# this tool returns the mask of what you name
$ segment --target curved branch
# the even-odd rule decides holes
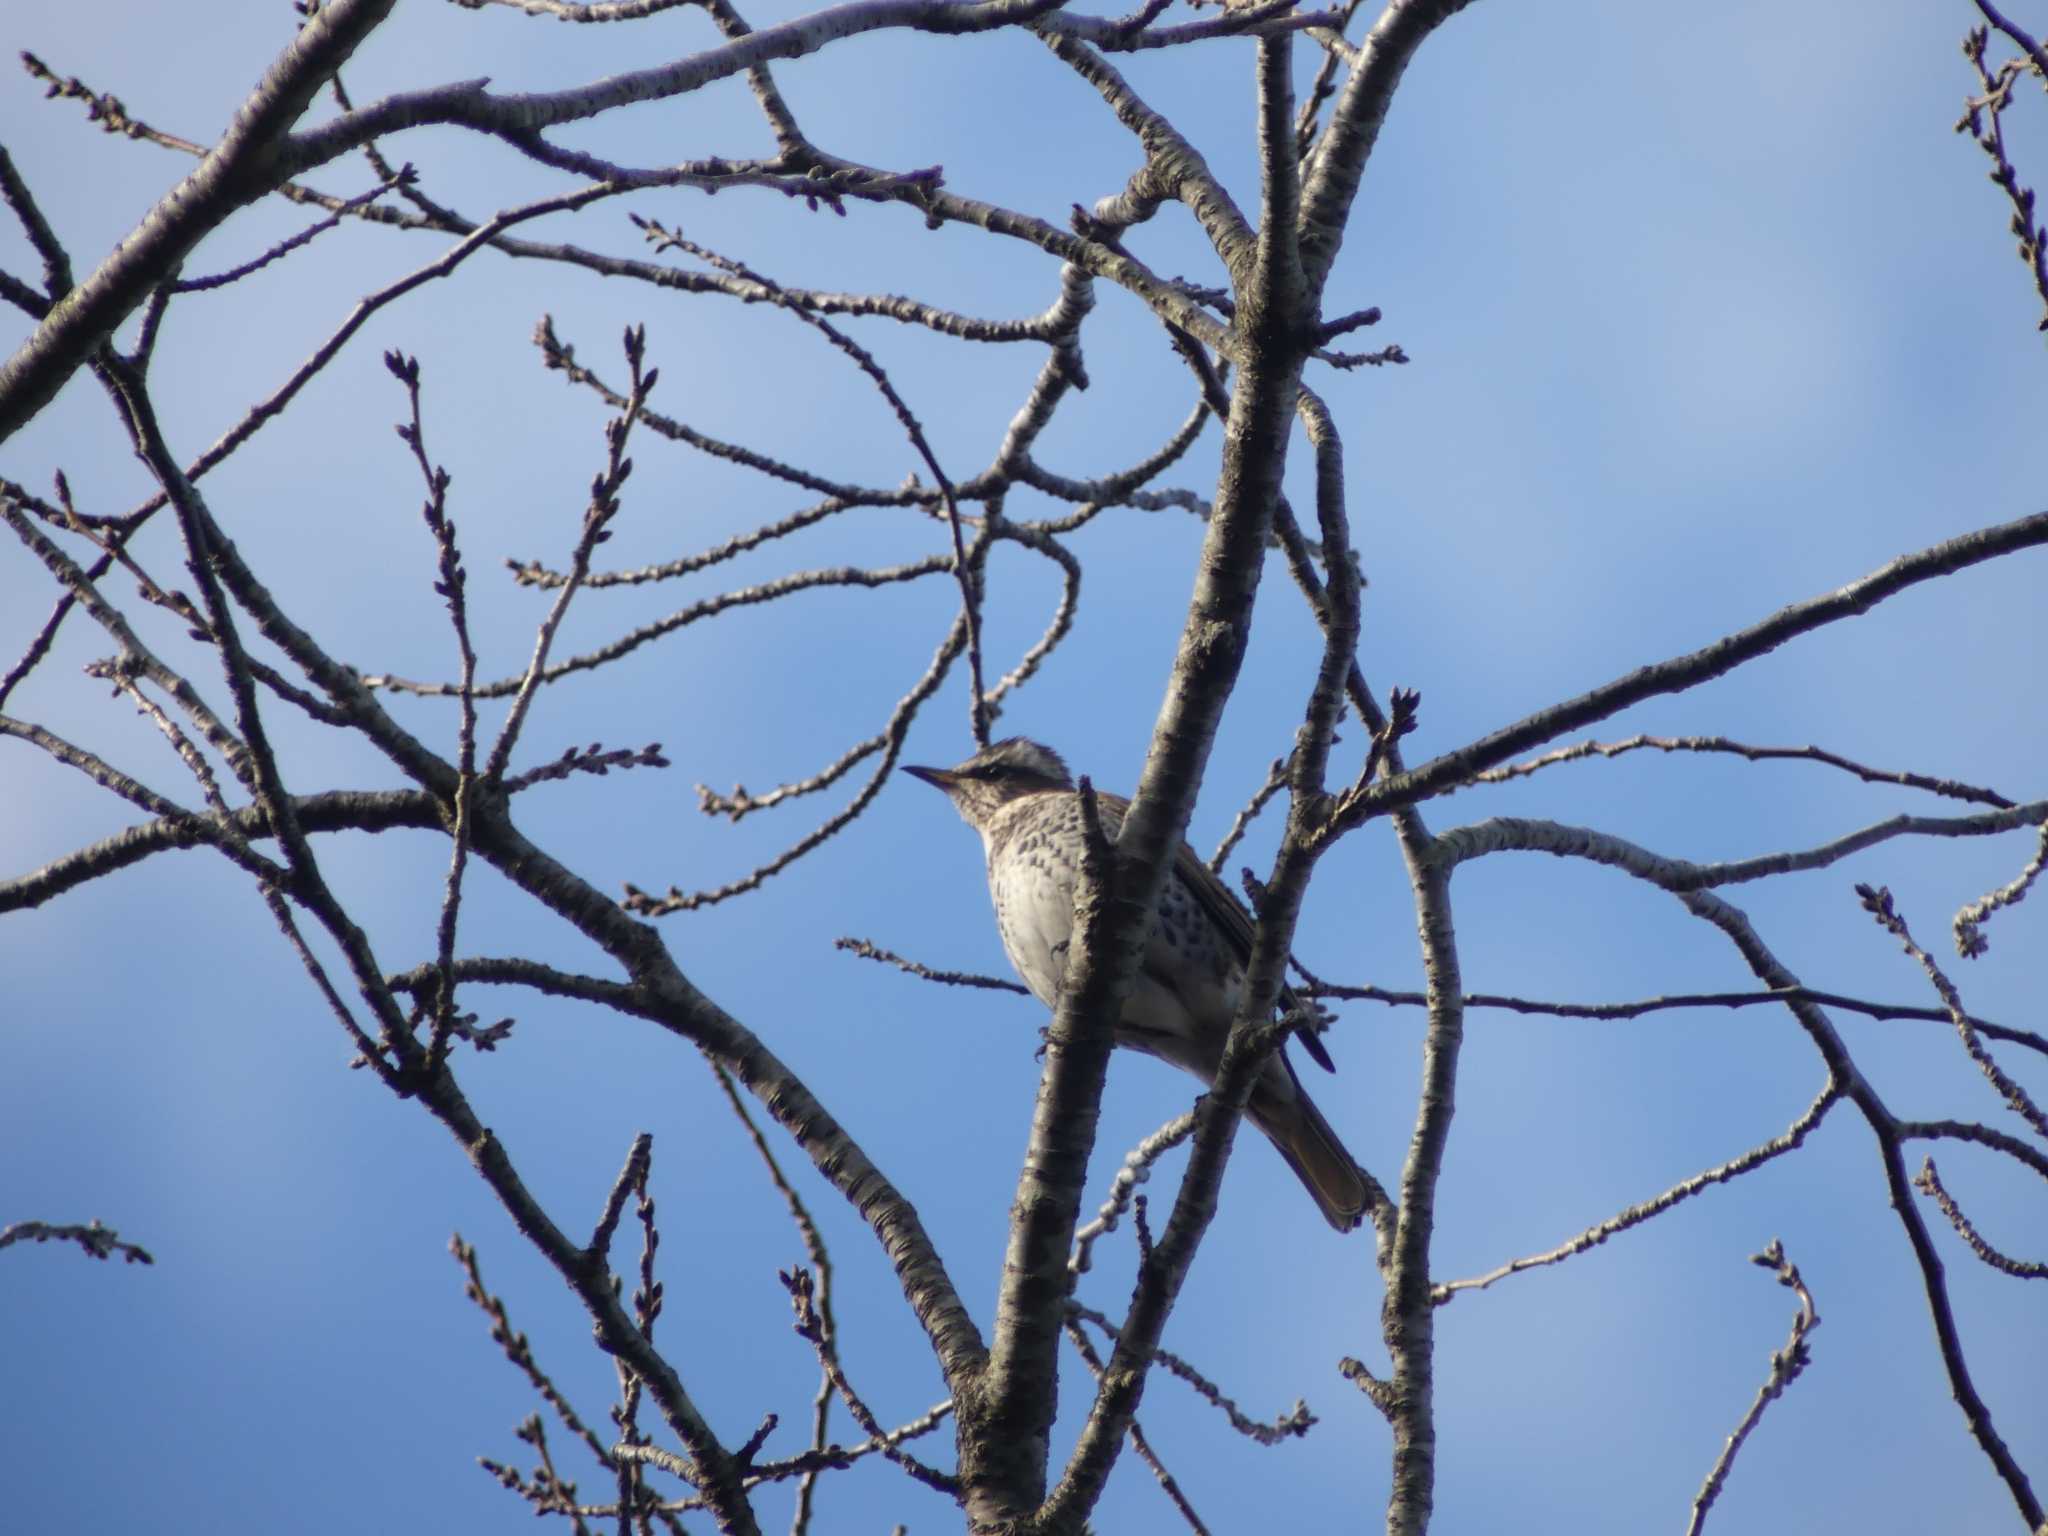
[[[691,911],[722,902],[754,889],[842,831],[865,811],[886,785],[915,714],[936,691],[966,644],[965,616],[957,616],[925,672],[895,706],[873,747],[861,742],[832,767],[849,766],[878,749],[882,755],[879,764],[851,801],[808,833],[748,873],[719,886],[687,893],[672,885],[665,896],[654,897],[632,885],[626,887],[628,909],[649,916],[662,916],[679,911]],[[969,559],[978,561],[986,539],[977,539]]]
[[[1954,837],[1992,835],[2038,824],[2048,813],[2048,800],[1958,817],[1895,816],[1809,849],[1760,855],[1749,859],[1702,865],[1654,854],[1626,840],[1593,829],[1530,818],[1499,817],[1453,829],[1440,835],[1438,857],[1454,864],[1499,851],[1540,851],[1559,856],[1575,856],[1641,873],[1638,865],[1655,864],[1657,883],[1672,891],[1702,890],[1828,867],[1858,852],[1900,836],[1914,835]]]
[[[1914,1178],[1914,1185],[1934,1201],[1960,1237],[1987,1266],[2018,1278],[2048,1279],[2048,1263],[2016,1259],[1998,1250],[1983,1238],[1943,1185],[1931,1157],[1925,1157],[1921,1171]]]
[[[44,1242],[52,1240],[77,1242],[90,1257],[104,1261],[118,1251],[128,1263],[154,1264],[155,1260],[147,1250],[136,1244],[120,1239],[117,1232],[94,1220],[87,1224],[54,1224],[33,1220],[14,1222],[0,1229],[0,1249],[24,1241]]]
[[[747,33],[713,48],[661,66],[611,76],[584,87],[554,92],[492,94],[480,80],[387,97],[287,140],[273,158],[273,172],[280,181],[397,131],[434,124],[461,126],[500,136],[526,135],[585,120],[613,109],[685,94],[773,61],[800,58],[846,38],[889,28],[945,34],[972,33],[1028,23],[1065,2],[1056,0],[854,0],[848,3]]]
[[[1972,1379],[1956,1325],[1942,1264],[1912,1191],[1901,1151],[1906,1140],[1947,1135],[1995,1146],[2048,1176],[2048,1158],[2024,1142],[1991,1128],[1967,1123],[1899,1121],[1855,1064],[1844,1041],[1821,1009],[1802,997],[1787,1005],[1828,1066],[1831,1085],[1858,1108],[1873,1133],[1892,1208],[1904,1231],[1920,1274],[1941,1359],[1954,1397],[1971,1432],[2032,1530],[2042,1525],[2045,1512],[2027,1476],[2007,1447]],[[1570,836],[1565,839],[1531,839],[1525,846],[1590,859],[1672,891],[1689,911],[1722,931],[1760,981],[1775,991],[1802,992],[1798,979],[1764,944],[1742,910],[1715,893],[1684,881],[1685,862],[1663,858],[1624,840],[1581,829],[1550,828]]]
[[[2048,1179],[2048,1156],[2032,1144],[2008,1133],[1975,1121],[1898,1121],[1897,1132],[1900,1140],[1956,1140],[1987,1147],[2003,1153],[2028,1167],[2043,1179]]]
[[[1729,1438],[1694,1501],[1686,1536],[1699,1536],[1708,1512],[1721,1492],[1737,1455],[1765,1411],[1803,1371],[1811,1358],[1806,1336],[1821,1322],[1811,1295],[1794,1264],[1785,1256],[1781,1245],[1775,1238],[1764,1252],[1752,1256],[1751,1262],[1776,1271],[1781,1284],[1796,1291],[1801,1303],[1785,1347],[1773,1353],[1767,1380]]]
[[[1254,240],[1250,226],[1219,179],[1211,171],[1202,155],[1166,118],[1147,105],[1120,73],[1092,48],[1073,36],[1041,25],[1039,35],[1056,56],[1099,93],[1123,126],[1138,138],[1147,155],[1146,168],[1133,178],[1131,190],[1098,206],[1095,216],[1121,228],[1149,217],[1159,201],[1169,198],[1182,202],[1204,230],[1221,263],[1241,282],[1249,279]]]

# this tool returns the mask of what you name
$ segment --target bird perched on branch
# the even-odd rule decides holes
[[[981,835],[1001,938],[1011,964],[1041,1004],[1056,1009],[1064,978],[1085,844],[1082,800],[1063,760],[1052,750],[1022,737],[992,743],[953,769],[908,766],[904,771],[945,791],[959,815]],[[1213,1085],[1249,965],[1254,933],[1251,917],[1185,841],[1177,848],[1158,903],[1157,918],[1114,1036],[1117,1043],[1158,1057]],[[1287,1161],[1332,1226],[1343,1232],[1358,1225],[1369,1201],[1367,1180],[1301,1085],[1282,1048],[1268,1058],[1250,1094],[1245,1113]],[[1114,840],[1130,803],[1119,796],[1096,794],[1103,831]],[[1297,1032],[1310,1056],[1328,1071],[1333,1064],[1313,1033]]]

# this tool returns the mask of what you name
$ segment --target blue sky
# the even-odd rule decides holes
[[[1959,532],[2040,509],[2040,312],[1959,113],[1967,5],[1481,4],[1425,47],[1397,96],[1330,291],[1333,312],[1378,304],[1411,366],[1320,380],[1346,440],[1354,536],[1370,580],[1362,657],[1369,678],[1423,691],[1420,758]],[[459,1229],[551,1370],[597,1423],[614,1387],[572,1299],[527,1251],[446,1135],[362,1074],[245,880],[196,852],[165,857],[0,926],[0,1220],[101,1218],[157,1255],[146,1271],[44,1247],[0,1255],[1,1423],[23,1526],[333,1529],[526,1518],[472,1459],[531,1460],[510,1431],[532,1408],[444,1253]],[[1555,1270],[1524,1275],[1440,1313],[1438,1529],[1674,1528],[1785,1334],[1792,1301],[1745,1257],[1780,1236],[1820,1302],[1814,1364],[1747,1446],[1712,1523],[1751,1530],[2011,1530],[2013,1509],[1950,1403],[1912,1267],[1863,1124],[1840,1110],[1802,1153]],[[564,559],[602,450],[603,409],[542,370],[527,337],[540,314],[612,377],[623,325],[644,320],[666,413],[830,475],[886,486],[918,466],[884,406],[807,328],[773,312],[482,257],[379,316],[291,412],[205,483],[233,538],[307,624],[364,669],[444,677],[453,657],[383,348],[421,358],[429,448],[449,468],[487,676],[522,666],[543,601],[502,576],[501,557]],[[900,779],[851,830],[745,899],[663,921],[691,979],[774,1045],[917,1204],[984,1328],[1036,1079],[1036,1004],[931,988],[833,950],[850,933],[942,966],[1003,972],[973,837],[930,790]],[[760,790],[811,773],[878,726],[944,634],[957,593],[944,579],[742,610],[540,697],[521,758],[660,740],[675,766],[549,787],[520,801],[522,824],[605,888],[720,885],[823,821],[860,779],[730,827],[697,815],[692,783]],[[504,1050],[462,1064],[474,1101],[567,1227],[591,1220],[636,1130],[654,1133],[672,1359],[729,1442],[781,1412],[768,1456],[797,1449],[816,1371],[774,1276],[802,1253],[695,1052],[629,1022],[518,995],[473,1001],[520,1022]],[[1822,1067],[1789,1020],[1757,1009],[1600,1024],[1472,1017],[1435,1248],[1443,1279],[1540,1249],[1782,1131],[1821,1086]],[[1199,1511],[1219,1531],[1378,1523],[1386,1431],[1333,1361],[1378,1355],[1379,1290],[1366,1240],[1333,1237],[1269,1150],[1248,1140],[1168,1338],[1258,1417],[1306,1399],[1321,1421],[1305,1442],[1252,1447],[1171,1379],[1154,1382],[1141,1417]],[[1803,744],[2038,797],[2047,638],[2038,552],[1923,588],[1720,681],[1601,727]],[[1138,156],[1093,95],[1027,38],[883,34],[778,69],[814,141],[1051,219],[1120,188]],[[1500,855],[1459,872],[1457,921],[1468,987],[1583,1002],[1751,984],[1727,945],[1663,896],[1578,864]],[[628,207],[793,284],[897,291],[999,318],[1042,310],[1057,274],[1040,252],[857,205],[844,221],[760,191],[631,198],[536,233],[635,254]],[[1433,827],[1509,813],[1582,823],[1702,861],[1812,844],[1926,802],[1812,766],[1643,757],[1573,766],[1431,806]],[[1183,513],[1113,512],[1071,540],[1088,571],[1077,630],[1001,723],[1052,742],[1107,788],[1136,779],[1186,602],[1201,528]],[[345,228],[254,280],[173,308],[156,368],[167,434],[188,458],[291,370],[363,294],[438,253],[433,239]],[[214,3],[205,14],[94,0],[10,14],[0,33],[169,131],[210,141],[292,29],[286,5]],[[1807,983],[1897,1002],[1932,1000],[1915,969],[1855,907],[1852,881],[1886,883],[1937,954],[1954,910],[2019,870],[2031,836],[1891,843],[1823,872],[1729,893]],[[347,72],[355,98],[486,74],[498,89],[558,88],[709,45],[697,12],[618,29],[412,4]],[[182,157],[104,136],[22,74],[0,81],[0,135],[84,272],[184,173]],[[1139,305],[1104,287],[1087,342],[1092,382],[1042,441],[1044,463],[1083,476],[1139,458],[1187,412],[1186,376]],[[1313,673],[1314,635],[1277,562],[1190,836],[1206,852],[1285,743]],[[805,504],[806,495],[644,436],[608,560],[622,567],[691,552]],[[957,343],[856,321],[958,477],[987,463],[1042,354]],[[1938,1232],[1977,1382],[2020,1461],[2048,1479],[2048,1324],[2024,1285],[1987,1272]],[[848,1369],[887,1422],[945,1395],[879,1253],[853,1214],[807,1169],[801,1186],[833,1244]],[[1371,827],[1328,861],[1296,947],[1330,978],[1418,985],[1414,923],[1389,835]],[[797,568],[916,559],[941,547],[924,520],[860,510],[675,589],[593,591],[572,611],[562,644],[578,651],[688,601]],[[1412,1129],[1419,1019],[1349,1007],[1316,1094],[1361,1160],[1391,1180]],[[1248,44],[1132,58],[1126,73],[1254,207]],[[322,847],[390,970],[428,958],[446,857],[439,840],[396,832]],[[61,466],[85,510],[124,511],[146,484],[84,377],[0,452],[0,472],[42,489]],[[1,750],[0,868],[13,875],[127,823],[119,805],[12,742]],[[77,624],[11,708],[185,793],[160,739],[77,670],[106,649]],[[1861,1066],[1901,1115],[2002,1115],[1940,1026],[1840,1019]],[[645,163],[768,147],[743,90],[730,85],[569,134],[570,142]],[[387,146],[472,215],[561,185],[500,148],[434,129]],[[2032,902],[1994,921],[1988,957],[1950,968],[1984,1017],[2038,1025],[2042,914]],[[1944,1175],[1995,1243],[2042,1259],[2044,1192],[1993,1159],[1937,1150]],[[864,1464],[823,1487],[819,1530],[950,1529],[955,1512],[885,1467]],[[465,949],[598,966],[482,868],[465,909]],[[1190,1098],[1187,1079],[1121,1059],[1111,1074],[1095,1179]],[[991,669],[1032,643],[1058,594],[1052,567],[1007,547],[991,567]],[[391,783],[389,766],[349,741],[283,724],[293,788]],[[307,221],[280,203],[243,211],[193,255],[190,273],[227,268]],[[14,554],[0,561],[0,636],[11,659],[48,609],[43,578]],[[1215,280],[1192,222],[1165,213],[1130,239],[1157,271]],[[910,761],[953,762],[970,746],[959,674],[913,728]],[[1125,1457],[1098,1528],[1171,1528],[1149,1473]],[[2048,181],[2042,102],[2023,96],[2012,123],[2022,175]],[[1085,1298],[1114,1313],[1129,1292],[1129,1248],[1108,1247]],[[401,717],[453,750],[450,707],[402,700]],[[1209,490],[1213,427],[1168,482]],[[309,179],[343,195],[371,185],[353,162]],[[38,271],[11,225],[0,265]],[[166,526],[144,562],[177,572]]]

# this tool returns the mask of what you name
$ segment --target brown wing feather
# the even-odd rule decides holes
[[[1249,967],[1255,935],[1254,920],[1230,890],[1184,839],[1177,847],[1174,866],[1194,894],[1201,909],[1224,933],[1241,966]],[[1126,798],[1098,790],[1097,795],[1106,834],[1116,836],[1130,803]],[[1310,1059],[1327,1072],[1335,1071],[1334,1063],[1318,1036],[1308,1027],[1296,1027],[1295,1036]],[[1283,983],[1279,999],[1283,1008],[1300,1007],[1298,997]]]

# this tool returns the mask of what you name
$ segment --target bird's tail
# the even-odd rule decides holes
[[[1281,1102],[1277,1094],[1256,1090],[1247,1108],[1251,1120],[1273,1143],[1336,1231],[1349,1231],[1359,1225],[1371,1200],[1366,1178],[1311,1099],[1296,1080],[1292,1101]]]

